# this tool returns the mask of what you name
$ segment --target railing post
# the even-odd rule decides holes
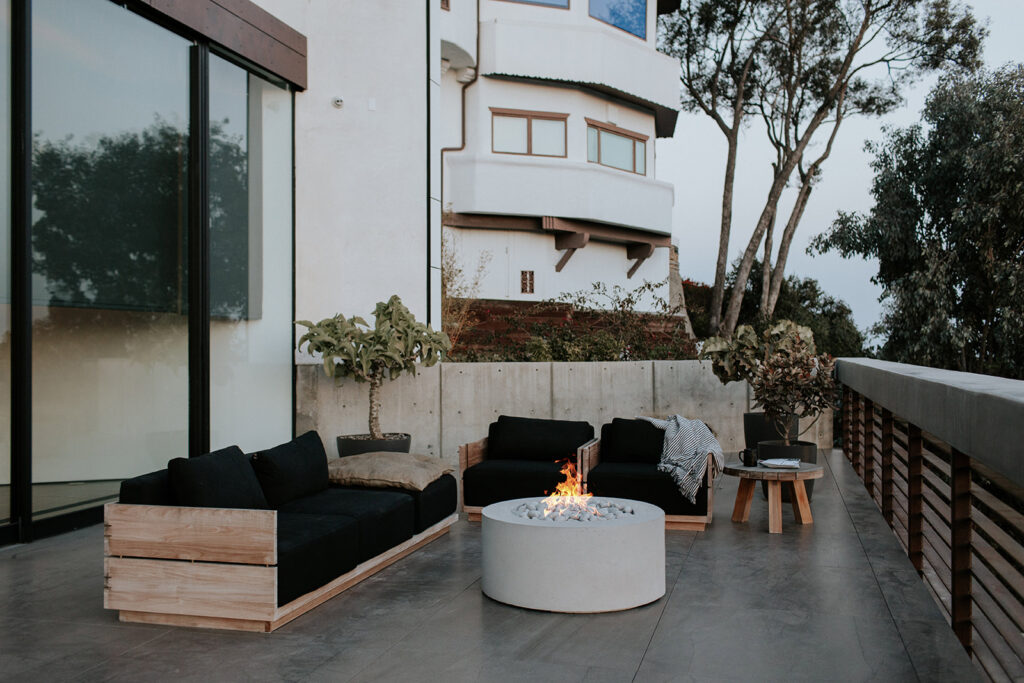
[[[852,431],[851,446],[852,463],[854,471],[858,476],[862,477],[861,422],[862,411],[861,410],[861,397],[857,392],[851,390],[851,427]]]
[[[865,398],[862,411],[863,419],[863,479],[865,487],[872,498],[874,497],[874,406],[873,400]]]
[[[923,496],[922,491],[922,438],[921,429],[915,425],[908,423],[907,427],[908,445],[907,450],[908,464],[908,555],[913,565],[918,572],[923,571],[923,550],[922,511]]]
[[[847,386],[843,384],[842,391],[842,413],[841,418],[842,448],[844,455],[848,461],[852,459],[852,428],[851,424],[852,406],[852,390]]]
[[[882,513],[887,523],[893,527],[893,416],[890,410],[883,408],[881,417],[882,421],[881,456],[882,471],[881,476],[882,498]]]
[[[965,648],[970,652],[972,646],[971,551],[971,470],[969,457],[954,448],[951,455],[951,591],[951,620],[953,630]]]

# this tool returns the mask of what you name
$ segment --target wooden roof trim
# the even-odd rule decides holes
[[[566,113],[547,112],[506,108],[490,107],[491,114],[507,116],[528,117],[532,118],[556,120],[567,120],[570,115]]]
[[[602,122],[586,117],[585,119],[588,125],[596,128],[601,129],[627,137],[644,142],[648,141],[650,136],[645,135],[634,131],[616,126],[608,123]]]

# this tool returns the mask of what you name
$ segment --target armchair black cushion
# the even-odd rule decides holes
[[[295,439],[265,451],[252,454],[252,466],[270,506],[277,509],[291,501],[326,490],[329,484],[327,458],[321,439],[316,431],[309,431]]]
[[[486,460],[509,460],[550,462],[575,458],[577,448],[594,437],[594,428],[587,422],[502,416],[489,426],[487,453]]]
[[[657,465],[662,455],[665,431],[645,420],[614,418],[612,422],[602,426],[601,431],[600,461],[611,463],[644,463]]]
[[[120,485],[119,502],[129,504],[158,505],[174,505],[175,501],[167,468],[158,471],[123,480]]]
[[[338,515],[285,513],[278,511],[277,518],[278,584],[277,599],[279,607],[325,584],[355,568],[359,562],[359,525],[354,518]]]
[[[353,518],[358,522],[358,561],[362,562],[378,555],[412,537],[415,524],[415,511],[412,497],[406,494],[379,490],[329,488],[323,491],[294,500],[280,507],[279,512],[287,513],[337,515]]]
[[[545,462],[526,460],[492,460],[488,459],[464,470],[463,477],[464,504],[470,506],[484,506],[501,501],[526,497],[539,497],[554,491],[558,483],[565,478],[560,472],[563,464],[555,462]]]
[[[193,507],[267,509],[269,506],[247,456],[236,445],[195,458],[175,458],[168,462],[169,481],[178,505]]]
[[[633,463],[601,462],[590,471],[588,478],[588,491],[597,496],[616,497],[642,501],[658,506],[668,515],[707,515],[707,485],[699,489],[694,503],[690,503],[682,494],[670,475],[657,470],[657,466],[645,463]]]

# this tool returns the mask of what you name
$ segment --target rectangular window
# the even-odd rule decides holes
[[[450,4],[449,0],[440,0],[441,2],[441,9],[444,10],[450,10]]]
[[[492,108],[492,151],[496,153],[523,154],[528,155],[566,157],[566,121],[568,114]]]
[[[521,293],[528,294],[534,294],[534,271],[521,271]]]
[[[646,39],[647,7],[647,0],[590,0],[589,10],[590,16],[625,31],[642,39]]]
[[[536,5],[550,7],[568,9],[570,0],[508,0],[506,1],[522,4]]]
[[[646,176],[646,144],[647,136],[587,118],[588,161]]]

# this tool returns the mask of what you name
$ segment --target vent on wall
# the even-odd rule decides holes
[[[534,293],[534,271],[521,271],[521,293],[528,294]]]

